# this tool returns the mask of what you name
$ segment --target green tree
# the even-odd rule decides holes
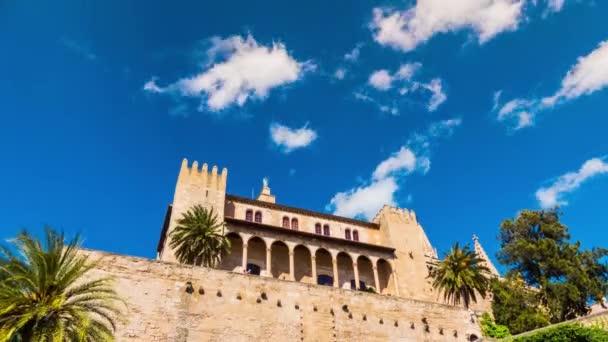
[[[496,324],[489,314],[486,312],[484,312],[481,317],[480,324],[483,335],[487,337],[496,338],[503,338],[511,336],[509,329],[505,325]]]
[[[222,254],[230,252],[230,243],[227,237],[223,235],[222,229],[224,226],[224,222],[220,222],[217,215],[212,209],[208,210],[200,205],[195,205],[181,216],[177,223],[177,227],[172,231],[170,245],[175,251],[176,258],[183,263],[202,266],[212,267],[216,266],[219,261]]]
[[[570,236],[567,227],[559,221],[559,213],[557,209],[550,210],[523,210],[514,220],[506,220],[501,224],[500,233],[501,249],[498,254],[498,261],[509,268],[507,275],[521,274],[527,285],[538,289],[537,296],[542,306],[548,309],[551,322],[556,323],[587,314],[589,310],[589,302],[601,301],[608,291],[608,266],[601,260],[608,255],[608,250],[601,248],[595,248],[591,250],[582,250],[579,242],[569,243]]]
[[[433,280],[432,287],[444,293],[444,301],[450,302],[454,305],[458,305],[462,302],[465,308],[468,308],[472,302],[477,302],[476,291],[483,298],[485,298],[489,283],[489,270],[472,250],[469,245],[465,245],[462,249],[457,242],[452,248],[448,254],[431,269],[430,276]]]
[[[117,322],[123,319],[119,306],[122,302],[113,289],[112,285],[113,279],[105,277],[93,280],[88,273],[97,265],[93,262],[89,262],[88,257],[79,251],[80,239],[77,237],[66,245],[64,236],[47,227],[45,245],[25,232],[21,232],[14,240],[9,240],[17,254],[7,247],[0,247],[0,341],[113,341]]]
[[[493,296],[492,301],[492,310],[496,323],[506,326],[512,334],[517,334],[546,326],[550,324],[549,316],[546,309],[542,308],[537,297],[537,292],[527,287],[521,277],[512,276],[506,279],[493,279],[491,282],[491,288]]]

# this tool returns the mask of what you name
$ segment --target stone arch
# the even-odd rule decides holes
[[[294,273],[296,281],[307,283],[314,283],[312,276],[311,251],[304,245],[297,245],[294,249],[294,264],[295,268]]]
[[[391,265],[387,260],[383,259],[379,259],[377,262],[377,267],[379,282],[380,289],[377,291],[382,294],[394,294],[393,277],[393,271]]]
[[[356,289],[354,281],[355,279],[353,264],[353,259],[348,253],[344,252],[340,252],[337,256],[338,276],[339,284],[338,282],[338,287],[346,289]]]
[[[365,290],[371,287],[377,292],[380,292],[376,289],[373,270],[373,262],[367,257],[362,255],[357,258],[357,266],[359,275],[360,283],[360,290]]]
[[[265,275],[267,269],[266,264],[266,245],[265,241],[261,238],[256,236],[252,236],[247,242],[247,267],[246,272],[252,274]]]
[[[229,232],[226,236],[230,242],[231,245],[228,253],[222,253],[221,260],[218,266],[218,269],[230,271],[238,272],[242,270],[242,262],[243,244],[243,240],[239,234],[234,232]]]
[[[323,248],[319,248],[315,253],[317,275],[317,279],[315,281],[316,284],[323,285],[333,286],[333,268],[332,257],[331,253],[327,250]],[[327,281],[331,278],[331,282]]]
[[[270,248],[271,248],[271,267],[272,277],[277,279],[290,280],[289,254],[289,248],[284,242],[280,241],[274,241]]]

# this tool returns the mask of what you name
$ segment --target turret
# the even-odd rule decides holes
[[[206,208],[211,209],[216,213],[220,221],[224,221],[224,209],[227,178],[227,169],[223,168],[220,175],[218,172],[218,166],[213,166],[209,172],[206,162],[199,171],[199,163],[195,160],[190,167],[186,158],[182,162],[178,177],[173,201],[168,222],[168,228],[164,232],[162,249],[159,252],[159,259],[165,261],[176,261],[174,254],[169,246],[170,234],[177,224],[177,220],[189,209],[193,206],[198,204]]]

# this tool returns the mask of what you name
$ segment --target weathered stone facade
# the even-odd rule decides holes
[[[467,341],[472,335],[481,336],[477,324],[472,322],[472,314],[457,307],[359,291],[354,291],[199,267],[195,267],[94,251],[86,251],[93,260],[102,260],[91,276],[115,276],[118,293],[126,300],[128,321],[118,326],[117,341],[384,341]]]
[[[413,211],[385,206],[370,223],[278,204],[266,181],[256,200],[227,194],[227,169],[221,172],[214,166],[209,171],[206,163],[199,170],[197,161],[190,165],[184,159],[179,173],[173,202],[168,208],[157,250],[159,261],[88,251],[95,257],[104,257],[95,273],[116,276],[118,292],[127,299],[130,322],[119,327],[119,340],[151,341],[454,341],[475,340],[480,335],[473,311],[488,311],[490,304],[489,298],[480,302],[470,310],[442,304],[442,297],[433,290],[428,274],[429,267],[437,260],[437,255]],[[231,240],[231,252],[225,255],[216,269],[179,265],[169,245],[170,235],[182,214],[197,204],[214,210],[225,224],[224,234]],[[475,250],[485,261],[494,274],[498,274],[475,237]]]

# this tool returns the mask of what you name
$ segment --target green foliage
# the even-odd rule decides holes
[[[507,326],[511,333],[516,334],[550,325],[550,320],[546,311],[541,308],[535,292],[525,286],[525,284],[521,278],[512,277],[502,280],[496,279],[491,282],[491,287],[493,295],[492,306],[492,311],[495,319],[498,324]]]
[[[494,338],[503,338],[507,337],[511,335],[509,330],[506,326],[495,323],[487,312],[482,315],[480,322],[481,329],[484,336]]]
[[[608,341],[608,331],[596,326],[586,327],[577,323],[570,324],[562,324],[552,328],[543,329],[543,330],[519,337],[514,339],[515,342],[544,342],[548,341],[561,342],[568,342],[572,341],[583,342],[604,342]]]
[[[608,291],[608,265],[600,261],[608,255],[608,250],[601,248],[590,250],[582,250],[579,241],[570,244],[568,230],[560,221],[557,209],[547,210],[523,210],[514,220],[506,220],[501,224],[500,231],[501,250],[498,255],[499,262],[509,268],[508,276],[520,274],[527,285],[538,289],[537,296],[542,307],[547,308],[551,322],[556,323],[587,314],[589,310],[589,302],[601,300]]]
[[[433,280],[433,287],[444,293],[444,300],[458,306],[462,301],[466,309],[468,308],[471,302],[477,302],[476,292],[485,298],[488,289],[489,281],[486,275],[489,274],[489,270],[471,249],[469,245],[460,248],[457,242],[447,255],[432,268],[430,272],[430,276]]]
[[[230,243],[221,230],[224,226],[224,223],[219,221],[217,215],[212,209],[208,210],[200,205],[195,205],[190,209],[177,221],[178,225],[172,232],[170,245],[175,251],[176,258],[182,263],[212,267],[216,265],[219,261],[222,253],[229,253],[230,249]]]
[[[78,250],[80,242],[78,236],[67,245],[64,240],[64,235],[47,228],[45,245],[33,238],[26,232],[20,233],[15,239],[10,241],[18,253],[13,253],[8,247],[0,247],[0,341],[113,341],[117,321],[122,319],[120,310],[117,305],[122,302],[113,289],[111,278],[100,278],[93,280],[87,275],[96,265]]]

